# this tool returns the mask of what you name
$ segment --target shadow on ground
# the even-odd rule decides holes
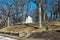
[[[38,39],[42,39],[51,40],[60,40],[60,31],[58,30],[54,30],[56,31],[50,31],[39,33],[41,32],[36,32],[30,35],[28,38]]]

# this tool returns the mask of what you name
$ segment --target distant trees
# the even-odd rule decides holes
[[[27,17],[29,14],[28,13],[29,13],[29,10],[30,8],[28,7],[29,6],[29,2],[32,2],[33,1],[33,2],[37,2],[37,5],[39,6],[38,2],[39,2],[38,0],[27,0],[26,2],[25,0],[10,0],[10,2],[6,1],[6,0],[4,0],[3,2],[0,2],[2,5],[4,4],[6,6],[6,9],[2,7],[1,11],[3,12],[3,13],[6,17],[9,17],[6,20],[8,20],[8,26],[12,24],[12,20],[13,20],[13,22],[15,24],[15,23],[18,23],[19,21],[22,22],[23,25],[25,21],[25,16]],[[30,15],[32,15],[33,18],[34,18],[35,22],[39,21],[39,8],[37,7],[36,10],[34,10],[34,11],[32,10],[30,11]],[[25,13],[24,11],[24,6],[27,5],[27,9],[25,11],[26,11],[26,14],[24,14]],[[45,20],[45,14],[44,14],[44,20]],[[45,10],[45,9],[42,9]],[[2,4],[2,3],[4,3]],[[33,12],[32,11],[33,11]],[[45,12],[44,13],[45,13]],[[21,20],[20,20],[21,19]]]
[[[13,2],[14,6],[13,8],[14,12],[14,16],[13,16],[15,24],[16,23],[18,23],[20,19],[19,20],[20,16],[19,16],[21,13],[21,9],[19,8],[21,8],[20,4],[20,0],[13,0],[14,4]]]
[[[46,12],[45,14],[46,8],[46,3],[45,2],[47,1],[42,1],[42,6],[41,4],[42,12],[41,10],[42,14],[42,20],[45,21],[46,21]]]
[[[1,6],[2,9],[0,11],[2,11],[4,15],[2,16],[6,18],[3,18],[5,19],[8,25],[8,27],[11,23],[12,11],[11,13],[13,3],[12,2],[11,0],[10,3],[10,4],[5,0],[2,2],[1,1],[2,8]],[[4,3],[5,6],[3,6]],[[6,9],[5,7],[6,5]],[[2,19],[2,20],[3,20],[4,19]]]
[[[50,17],[46,20],[52,20],[50,21],[54,20],[58,20],[57,19],[59,15],[58,10],[57,6],[58,8],[58,3],[57,5],[58,1],[59,0],[51,0],[49,3],[48,0],[44,0],[46,1],[45,4],[46,2],[46,6],[45,10],[46,8],[45,13],[47,9],[47,15],[49,12],[50,16],[49,14]]]
[[[59,3],[60,0],[56,0],[55,9],[56,15],[56,19],[58,19],[60,14],[59,9],[58,11]]]
[[[30,0],[29,2],[29,0],[25,1],[26,0],[10,0],[8,3],[8,0],[4,0],[3,2],[0,2],[2,6],[1,8],[0,6],[1,10],[0,10],[4,15],[2,16],[6,17],[5,16],[9,18],[6,18],[6,22],[8,19],[8,26],[12,24],[12,20],[13,22],[14,23],[18,23],[19,21],[23,23],[24,25],[25,20],[25,16],[28,16],[29,15],[28,12],[30,8],[28,7],[29,5]],[[24,6],[27,5],[27,9],[25,10],[26,12],[26,14],[23,13],[25,13],[24,10]],[[5,6],[3,6],[4,3]],[[5,8],[6,5],[6,10]],[[21,20],[20,21],[20,19],[21,19]]]
[[[52,9],[51,14],[52,12],[51,16],[52,14],[52,20],[57,20],[59,18],[58,7],[58,0],[52,0],[52,4],[50,5],[52,5]],[[54,14],[54,18],[53,16]]]
[[[6,20],[7,18],[6,14],[6,10],[4,9],[2,5],[1,4],[1,8],[0,11],[3,13],[0,14],[2,21],[5,26],[7,26]]]
[[[3,18],[2,18],[3,20],[8,20],[8,25],[11,25],[12,23],[15,24],[15,23],[21,23],[24,24],[26,17],[29,15],[30,12],[30,16],[32,16],[34,20],[34,22],[38,22],[39,21],[39,3],[41,3],[40,7],[41,7],[41,20],[46,21],[46,20],[54,20],[55,19],[56,20],[58,16],[59,13],[57,12],[58,9],[57,9],[56,4],[54,2],[56,1],[57,2],[56,0],[51,0],[51,3],[49,3],[52,6],[52,9],[49,8],[49,9],[48,8],[47,2],[48,0],[43,0],[42,2],[41,0],[11,0],[9,2],[7,0],[3,0],[3,2],[0,2],[1,5],[0,5],[0,10],[1,12],[0,12],[1,14],[0,15],[3,15]],[[36,3],[36,5],[37,6],[35,10],[34,7],[33,8],[34,10],[30,10],[31,7],[29,7],[30,5],[29,4],[30,2]],[[48,12],[50,12],[51,13],[50,19],[48,19],[48,16],[47,16],[46,10],[48,9]],[[26,5],[26,9],[25,9],[25,5]],[[2,5],[5,5],[5,6]],[[6,6],[6,8],[5,7]],[[53,16],[53,15],[55,15]],[[7,18],[7,17],[9,17]],[[41,1],[41,2],[40,2]],[[56,8],[55,8],[56,7]],[[13,21],[13,22],[12,22]]]
[[[13,3],[12,2],[11,0],[10,3],[10,4],[5,0],[4,3],[6,5],[7,9],[6,11],[7,11],[8,23],[8,28],[9,26],[10,24],[11,26],[11,19],[12,15],[11,11]]]

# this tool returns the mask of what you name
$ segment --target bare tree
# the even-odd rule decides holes
[[[22,9],[21,8],[22,12],[22,24],[24,24],[25,18],[24,14],[24,10],[25,0],[20,0],[20,5]]]
[[[43,27],[42,26],[42,21],[41,12],[41,8],[42,0],[40,4],[39,2],[39,28]]]
[[[1,17],[2,15],[2,20],[5,26],[7,26],[6,23],[7,25],[6,20],[7,16],[6,15],[7,12],[6,11],[1,4],[1,8],[0,11],[2,12]]]
[[[10,13],[11,12],[11,7],[12,7],[13,3],[8,4],[8,2],[5,0],[4,3],[7,6],[7,10],[6,10],[7,11],[7,16],[8,16],[8,28],[10,26],[10,22],[11,20],[10,21],[11,13]],[[8,11],[7,10],[8,10]]]

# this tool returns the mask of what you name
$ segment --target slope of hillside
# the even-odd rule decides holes
[[[6,27],[2,29],[0,29],[0,31],[4,31],[2,32],[8,31],[19,32],[23,32],[27,31],[28,32],[34,31],[38,32],[42,31],[46,31],[46,24],[51,25],[55,25],[60,26],[60,22],[58,21],[45,21],[47,22],[42,22],[42,28],[40,29],[36,29],[39,27],[35,25],[38,25],[38,23],[26,25],[18,25],[14,26]],[[49,30],[60,29],[60,27],[56,28],[58,27],[54,28],[56,27],[52,28],[54,27],[52,26],[53,27],[49,26]],[[35,27],[36,27],[36,28],[35,29]]]

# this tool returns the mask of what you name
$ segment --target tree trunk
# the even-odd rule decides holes
[[[53,20],[53,11],[51,14],[51,20]]]
[[[24,9],[22,9],[22,24],[24,24],[25,18],[24,13]],[[23,7],[22,6],[22,8],[23,8]]]
[[[45,20],[45,11],[44,13],[44,22]]]
[[[8,25],[7,25],[9,28],[9,16],[8,19]]]
[[[39,28],[43,27],[42,26],[41,21],[41,2],[39,5]]]

